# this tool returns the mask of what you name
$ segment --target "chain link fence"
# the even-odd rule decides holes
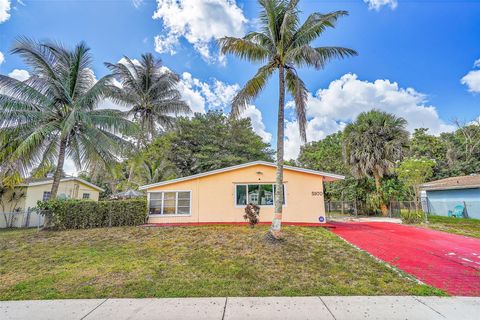
[[[28,211],[8,212],[4,212],[0,213],[0,229],[19,228],[31,228],[35,227],[39,228],[43,226],[44,221],[44,217],[38,211],[34,210],[26,210]]]
[[[373,210],[367,206],[365,202],[352,200],[350,201],[325,201],[325,209],[327,218],[343,218],[341,217],[350,218],[376,216],[383,216],[380,210]],[[415,211],[416,209],[414,201],[392,201],[387,204],[388,210],[387,217],[396,218],[400,218],[403,211]],[[421,206],[419,206],[418,210],[422,210]]]

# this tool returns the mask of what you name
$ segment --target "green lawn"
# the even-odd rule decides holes
[[[252,229],[242,226],[212,226],[208,227],[191,227],[149,228],[132,227],[49,232],[32,230],[0,231],[0,300],[27,299],[126,297],[241,296],[355,295],[443,295],[441,291],[415,282],[399,274],[360,251],[349,245],[335,235],[322,228],[285,227],[286,241],[276,245],[264,241],[263,236],[267,230],[265,226]]]
[[[462,235],[473,237],[480,238],[480,219],[471,219],[457,218],[437,216],[429,216],[428,218],[429,222],[428,226],[429,228],[446,232]]]

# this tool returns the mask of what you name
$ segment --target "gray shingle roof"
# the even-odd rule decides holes
[[[433,181],[420,185],[421,190],[438,190],[457,189],[476,188],[480,188],[480,175],[476,174],[475,175],[461,176],[447,178]]]

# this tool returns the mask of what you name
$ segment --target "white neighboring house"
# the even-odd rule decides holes
[[[50,199],[50,192],[54,178],[42,178],[40,179],[27,179],[22,183],[2,193],[0,199],[0,228],[4,228],[8,226],[19,227],[43,225],[43,217],[32,211],[39,201]],[[77,177],[64,177],[60,181],[57,197],[67,199],[87,199],[95,201],[99,200],[99,194],[103,189],[89,182]],[[19,212],[13,216],[10,212]],[[11,217],[15,217],[13,222]]]

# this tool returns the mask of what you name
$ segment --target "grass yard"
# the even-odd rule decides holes
[[[252,229],[242,226],[211,226],[207,227],[189,227],[149,228],[130,227],[49,232],[32,230],[0,231],[0,300],[29,299],[128,297],[273,296],[328,295],[443,295],[441,291],[415,282],[399,274],[343,241],[335,235],[322,228],[285,227],[286,242],[276,245],[265,242],[262,238],[268,228],[260,227]]]
[[[429,216],[429,222],[428,227],[432,229],[462,235],[478,238],[480,238],[480,219],[468,219],[447,217],[437,216]]]

